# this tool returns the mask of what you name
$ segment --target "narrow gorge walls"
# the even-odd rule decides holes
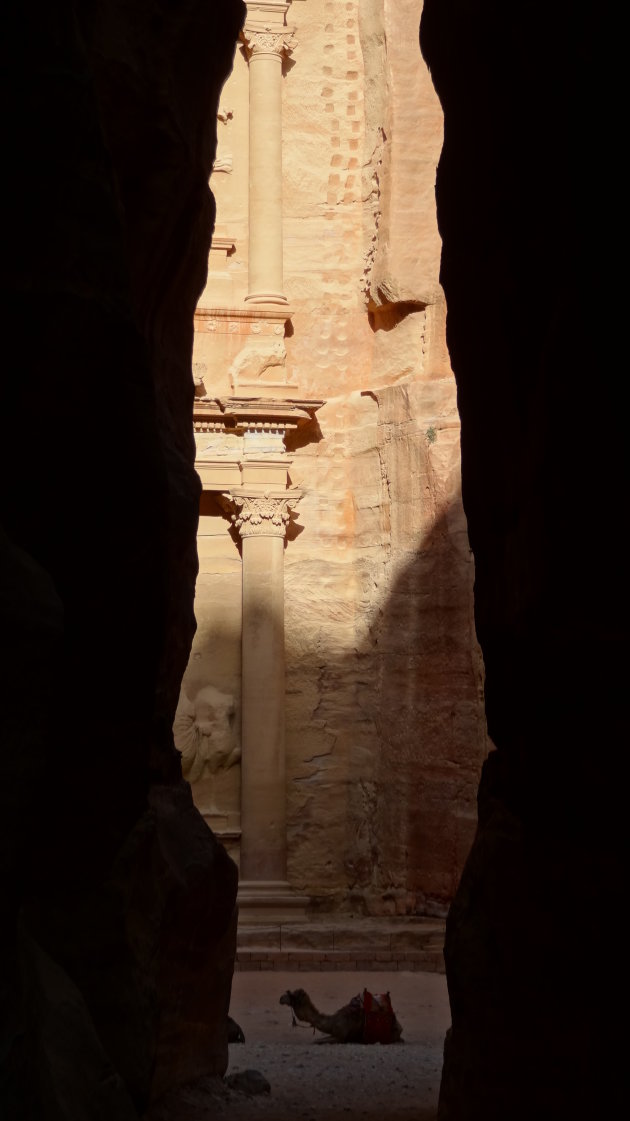
[[[618,781],[619,755],[629,736],[624,661],[627,642],[627,565],[615,531],[625,494],[618,356],[624,352],[623,323],[611,278],[624,211],[615,170],[621,124],[614,22],[608,5],[552,3],[525,10],[490,1],[426,0],[421,27],[422,48],[444,110],[445,134],[437,181],[438,220],[443,241],[441,275],[448,307],[447,339],[457,382],[462,429],[462,495],[475,562],[475,619],[485,664],[488,731],[496,747],[485,766],[479,794],[479,830],[447,923],[446,959],[453,1023],[446,1050],[439,1112],[444,1121],[537,1121],[615,1116],[621,1108],[616,1010],[618,982],[626,954],[620,922],[626,786]],[[603,941],[604,958],[592,951]]]
[[[127,1121],[168,1088],[202,1073],[220,1073],[227,1064],[226,1015],[234,954],[236,869],[194,810],[170,731],[194,628],[193,606],[199,485],[193,469],[191,354],[193,311],[205,277],[215,207],[206,183],[214,155],[218,96],[230,69],[244,11],[241,3],[118,3],[25,4],[14,11],[7,30],[10,105],[7,321],[13,358],[5,367],[0,438],[3,584],[0,826],[2,833],[2,1115],[32,1118],[95,1116]]]
[[[182,690],[177,741],[188,759],[196,736],[203,752],[229,741],[194,775],[193,796],[237,860],[249,830],[238,794],[249,787],[246,727],[248,684],[241,679],[242,638],[241,592],[248,580],[224,499],[251,492],[258,471],[258,518],[265,525],[265,486],[276,500],[299,495],[286,536],[283,567],[286,694],[276,756],[285,766],[287,880],[312,909],[379,914],[446,913],[475,833],[477,780],[487,751],[482,661],[472,621],[474,569],[462,506],[456,389],[445,341],[446,306],[439,279],[440,243],[435,210],[435,175],[442,142],[441,107],[417,47],[418,3],[383,0],[294,0],[289,6],[250,2],[244,38],[218,112],[219,153],[211,181],[217,200],[217,234],[195,320],[195,419],[198,469],[203,482],[196,609],[199,625]],[[259,238],[282,235],[282,293],[250,291],[260,269]],[[260,206],[266,183],[258,140],[265,128],[274,130],[273,221],[260,230]],[[281,107],[255,104],[256,68],[265,65],[281,88]],[[277,802],[261,781],[255,795],[279,813]],[[222,694],[209,717],[206,697],[213,687]],[[278,200],[278,136],[281,140],[282,198]]]

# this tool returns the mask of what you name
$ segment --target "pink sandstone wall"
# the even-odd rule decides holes
[[[434,198],[435,170],[442,140],[441,109],[417,49],[418,3],[335,3],[324,0],[298,7],[300,49],[285,85],[285,280],[295,312],[287,353],[303,394],[326,399],[317,417],[323,438],[297,452],[291,479],[306,490],[299,512],[304,531],[286,551],[288,681],[289,871],[292,883],[327,904],[377,912],[440,911],[451,898],[474,833],[476,783],[486,749],[481,666],[472,617],[473,567],[460,500],[459,431],[455,389],[444,338],[445,308],[438,277],[440,249]]]
[[[459,432],[456,392],[445,342],[445,303],[439,280],[440,241],[435,214],[435,172],[442,141],[442,113],[417,45],[420,3],[295,1],[288,12],[297,44],[283,77],[284,276],[292,317],[286,340],[286,370],[295,387],[288,395],[325,400],[317,413],[317,437],[288,437],[292,484],[302,489],[297,535],[285,548],[287,686],[286,721],[289,881],[318,906],[385,912],[444,911],[456,886],[476,825],[475,789],[486,749],[482,663],[474,632],[472,594],[474,573],[460,497]],[[240,608],[240,563],[221,511],[202,509],[197,605],[198,631],[184,687],[192,694],[209,681],[235,701],[238,740]],[[209,284],[201,304],[242,301],[247,291],[247,62],[238,51],[233,74],[222,95],[223,118],[218,122],[219,146],[231,169],[214,173],[218,230],[236,244],[217,276],[212,253]],[[194,794],[214,822],[231,836],[238,825],[238,766],[198,779]],[[213,393],[231,393],[225,361],[211,358],[220,342],[202,323],[195,340],[198,368]]]

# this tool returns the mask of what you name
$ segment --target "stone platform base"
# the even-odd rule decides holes
[[[301,896],[292,891],[288,883],[283,881],[240,881],[237,900],[239,915],[239,928],[250,926],[257,928],[262,925],[267,929],[268,924],[277,925],[288,923],[298,923],[306,918],[306,908],[309,902],[308,897]]]
[[[377,918],[373,919],[342,917],[294,922],[247,923],[241,914],[239,918],[235,971],[270,970],[291,972],[324,971],[397,971],[444,972],[443,948],[445,928],[445,920],[422,918]]]

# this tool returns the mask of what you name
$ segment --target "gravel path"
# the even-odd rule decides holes
[[[241,972],[234,975],[230,1013],[243,1029],[246,1044],[231,1044],[227,1076],[249,1069],[258,1070],[269,1082],[272,1092],[249,1096],[229,1090],[217,1103],[215,1115],[229,1121],[251,1121],[258,1118],[274,1121],[355,1121],[432,1121],[436,1116],[444,1036],[450,1022],[445,976],[439,974],[350,972],[286,973],[270,972]],[[310,1028],[292,1027],[290,1009],[279,1004],[280,995],[287,989],[304,988],[320,1011],[333,1012],[366,987],[375,993],[389,991],[394,1009],[403,1029],[403,1043],[389,1046],[338,1045],[319,1042],[323,1037]]]
[[[312,972],[245,971],[234,974],[230,1013],[244,1031],[245,1043],[230,1045],[226,1079],[204,1078],[155,1104],[145,1116],[145,1121],[351,1121],[436,1121],[444,1036],[451,1021],[444,975],[424,973]],[[320,1011],[333,1013],[365,988],[375,993],[389,991],[396,1015],[403,1028],[403,1042],[392,1046],[329,1044],[309,1027],[292,1027],[290,1009],[279,1004],[280,995],[288,989],[304,988]],[[251,1095],[230,1087],[229,1080],[251,1070],[259,1072],[269,1085],[269,1090]]]

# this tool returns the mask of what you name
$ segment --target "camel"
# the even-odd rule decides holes
[[[280,1004],[287,1005],[292,1009],[294,1027],[296,1018],[311,1025],[315,1029],[325,1034],[326,1038],[317,1042],[362,1043],[380,1042],[401,1042],[402,1028],[392,1010],[388,994],[376,997],[364,990],[363,994],[355,997],[348,1003],[331,1015],[320,1013],[302,988],[293,991],[287,990],[280,998]]]

